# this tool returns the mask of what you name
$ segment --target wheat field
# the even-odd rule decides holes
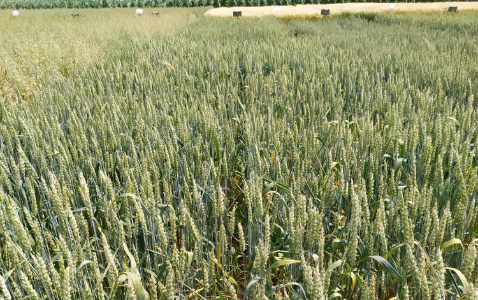
[[[22,10],[17,18],[8,11],[0,11],[0,252],[0,299],[387,299],[477,299],[478,183],[478,12],[377,14],[349,13],[326,19],[276,18],[217,18],[203,15],[209,8],[180,8],[146,9],[141,17],[131,8],[119,9],[84,9]]]

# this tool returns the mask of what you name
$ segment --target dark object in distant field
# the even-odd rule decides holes
[[[242,11],[233,11],[233,17],[241,17],[242,15]]]
[[[152,15],[157,16],[159,15],[159,12],[152,12]]]
[[[78,13],[74,13],[70,15],[73,17],[78,17],[81,15]]]
[[[326,15],[330,15],[330,9],[322,9],[321,11],[321,15],[328,16]]]
[[[457,6],[451,6],[448,8],[448,12],[457,12]]]

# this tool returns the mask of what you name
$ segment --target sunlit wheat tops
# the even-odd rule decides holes
[[[0,68],[0,299],[377,299],[478,299],[478,148],[477,55],[478,17],[477,13],[403,15],[383,14],[370,21],[354,16],[312,22],[274,19],[214,19],[195,15],[196,10],[181,10],[182,22],[164,15],[156,21],[170,33],[136,26],[137,19],[127,19],[121,28],[108,18],[123,13],[105,10],[105,19],[73,19],[92,29],[78,32],[91,58],[82,60],[67,46],[66,32],[75,36],[77,26],[45,27],[15,34],[17,40],[3,39],[21,27],[2,27],[1,57],[11,57],[13,49],[22,57],[31,57],[20,64]],[[48,53],[29,39],[48,30],[59,33],[58,53]],[[43,52],[50,60],[41,64],[31,59]],[[20,93],[41,82],[27,94]],[[20,17],[17,25],[28,26]]]

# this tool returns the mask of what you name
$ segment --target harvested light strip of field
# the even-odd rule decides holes
[[[395,3],[392,9],[389,3],[349,3],[331,4],[309,5],[283,6],[278,6],[279,11],[273,9],[277,6],[244,7],[225,7],[210,9],[204,15],[227,17],[232,16],[233,11],[242,11],[242,16],[251,17],[257,17],[271,15],[283,16],[298,15],[317,15],[321,13],[321,9],[330,9],[330,14],[337,14],[345,12],[401,12],[424,11],[446,11],[451,6],[457,6],[459,10],[478,10],[478,2],[436,2],[432,3]]]

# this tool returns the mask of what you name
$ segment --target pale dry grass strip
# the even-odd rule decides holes
[[[432,3],[395,3],[395,8],[390,8],[390,3],[352,3],[330,4],[308,5],[284,6],[279,6],[280,11],[274,12],[274,6],[248,7],[225,7],[210,9],[204,15],[211,16],[216,16],[227,17],[232,16],[232,12],[238,10],[242,11],[242,16],[251,17],[258,17],[270,15],[285,16],[310,15],[315,15],[320,14],[321,10],[325,8],[330,9],[330,14],[337,14],[345,12],[392,12],[435,11],[443,11],[447,10],[449,6],[457,6],[459,10],[478,10],[478,2],[436,2]]]

